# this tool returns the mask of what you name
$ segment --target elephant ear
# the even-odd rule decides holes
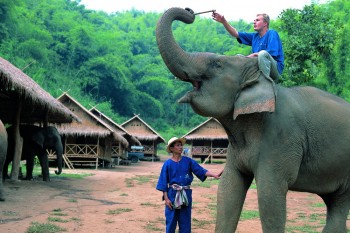
[[[45,141],[44,136],[42,131],[37,131],[39,132],[35,132],[31,137],[32,142],[38,145],[42,149],[44,146]]]
[[[274,81],[270,78],[265,76],[261,71],[257,71],[256,73],[245,80],[241,87],[241,91],[237,94],[234,107],[234,111],[233,118],[236,119],[238,115],[245,114],[249,114],[259,112],[275,112],[275,102],[276,98],[275,85]]]

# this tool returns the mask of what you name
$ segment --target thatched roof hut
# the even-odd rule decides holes
[[[183,136],[186,140],[186,144],[190,144],[189,148],[184,147],[190,150],[190,155],[194,158],[200,158],[203,163],[208,159],[211,161],[212,158],[226,158],[228,143],[228,137],[226,132],[220,122],[214,118],[210,118],[204,122],[193,129]]]
[[[183,136],[188,142],[196,140],[217,140],[221,139],[224,140],[228,140],[228,137],[226,132],[220,122],[214,118],[210,118],[204,122],[193,129],[191,130]]]
[[[158,144],[159,143],[165,143],[165,142],[164,138],[151,127],[137,115],[135,115],[135,116],[120,125],[123,127],[130,133],[138,139],[140,140],[147,141],[154,141]]]
[[[120,135],[120,133],[115,131],[114,129],[97,117],[89,111],[72,97],[66,93],[64,93],[56,99],[60,102],[74,113],[81,119],[81,123],[71,122],[73,123],[59,125],[57,128],[61,135],[66,136],[88,136],[104,138],[112,135],[116,140],[121,142],[126,147],[128,147],[128,143],[126,139]]]
[[[145,122],[137,115],[135,115],[135,116],[120,125],[125,128],[128,132],[139,140],[144,148],[144,153],[146,157],[152,157],[152,159],[157,156],[157,145],[160,143],[165,143],[165,142],[164,138]]]
[[[130,147],[132,145],[141,145],[140,141],[133,136],[124,128],[120,125],[115,122],[115,121],[108,117],[96,108],[94,107],[90,109],[90,112],[96,116],[98,118],[107,124],[112,128],[114,129],[114,131],[126,138],[129,143]]]
[[[12,124],[16,116],[18,107],[20,100],[22,103],[20,121],[22,123],[42,123],[40,122],[65,123],[72,122],[73,119],[79,122],[79,118],[68,109],[40,87],[37,83],[19,69],[6,60],[0,57],[0,103],[1,109],[0,114],[0,118],[3,122]]]

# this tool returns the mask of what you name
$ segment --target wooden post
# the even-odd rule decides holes
[[[22,106],[22,102],[20,98],[18,100],[18,104],[15,121],[13,125],[13,130],[14,130],[13,134],[14,146],[14,152],[12,164],[11,176],[11,180],[15,180],[16,181],[18,180],[22,151],[23,143],[23,139],[20,134],[19,128],[20,124],[20,119]]]
[[[99,151],[100,153],[99,148],[99,137],[98,135],[97,148],[97,152],[96,165],[95,169],[97,170],[98,169],[98,165]]]
[[[210,141],[211,143],[211,149],[210,150],[212,155],[213,148],[212,144],[212,140]],[[210,163],[212,164],[212,159],[211,157]]]
[[[153,141],[153,149],[152,158],[152,162],[154,162],[155,153],[156,153],[155,141]]]

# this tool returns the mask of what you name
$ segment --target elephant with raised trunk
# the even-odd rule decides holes
[[[260,216],[263,232],[274,233],[284,233],[286,221],[286,197],[288,190],[315,193],[323,199],[327,207],[327,219],[323,232],[336,233],[347,233],[346,222],[350,206],[350,104],[338,97],[313,87],[301,87],[285,88],[274,83],[272,79],[259,69],[258,58],[249,58],[242,56],[224,56],[206,52],[190,53],[184,51],[176,42],[172,33],[172,22],[176,19],[188,24],[195,22],[195,16],[192,12],[179,8],[171,8],[164,13],[158,22],[156,34],[157,43],[162,57],[169,70],[180,80],[192,84],[193,89],[179,100],[183,103],[189,103],[197,114],[218,119],[228,134],[229,144],[227,160],[218,190],[216,232],[234,232],[237,227],[247,192],[253,180],[256,180]]]
[[[26,179],[29,180],[33,179],[33,175],[34,159],[36,155],[39,160],[42,170],[42,176],[44,181],[50,181],[48,154],[47,150],[51,150],[54,151],[57,157],[57,164],[58,170],[54,173],[58,175],[62,172],[62,162],[63,147],[60,135],[55,127],[52,126],[42,127],[31,125],[21,125],[19,130],[22,138],[23,136],[23,144],[21,160],[26,160]],[[12,162],[14,154],[14,145],[13,128],[11,125],[7,130],[9,137],[9,142],[8,151],[3,171],[3,178],[8,178],[8,165]]]

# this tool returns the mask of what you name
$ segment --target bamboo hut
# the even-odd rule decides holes
[[[0,57],[0,104],[1,108],[0,113],[0,118],[3,123],[14,125],[14,141],[15,149],[12,167],[11,179],[16,180],[18,179],[18,173],[23,142],[19,134],[19,125],[23,123],[28,124],[41,124],[46,127],[50,123],[66,123],[79,120],[79,118],[63,105],[43,89],[34,81],[22,71],[6,60]]]
[[[165,143],[165,142],[164,138],[159,135],[156,131],[145,122],[137,115],[135,115],[135,116],[120,125],[123,127],[132,135],[139,140],[144,148],[144,154],[146,159],[152,159],[153,162],[156,159],[158,159],[157,152],[157,145],[161,143]]]
[[[128,141],[111,127],[94,115],[68,94],[64,92],[58,99],[61,103],[67,107],[81,119],[81,124],[73,122],[69,124],[62,124],[57,127],[59,132],[63,136],[64,146],[64,154],[68,161],[66,161],[68,167],[73,165],[95,165],[97,169],[100,162],[105,166],[106,161],[109,165],[112,161],[112,146],[116,146],[115,150],[117,151],[114,153],[121,157],[125,157],[126,153],[126,148],[128,148]]]
[[[189,149],[190,153],[189,153],[192,158],[199,158],[203,163],[214,158],[221,159],[226,159],[228,143],[228,138],[226,133],[220,122],[214,118],[210,118],[193,129],[183,136],[186,140],[186,143],[190,145],[189,147],[184,149]]]
[[[135,145],[140,146],[141,146],[141,144],[139,140],[130,134],[127,130],[110,118],[94,107],[90,109],[90,112],[93,114],[98,118],[110,126],[116,132],[122,136],[128,141],[129,145],[128,150],[131,150],[131,146]],[[117,146],[112,146],[112,157],[116,157],[117,155]]]

